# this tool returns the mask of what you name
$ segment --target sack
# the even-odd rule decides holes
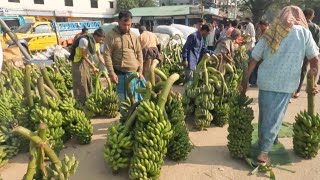
[[[183,37],[183,33],[179,30],[174,27],[170,26],[162,25],[160,25],[156,27],[155,26],[154,31],[155,33],[168,34],[169,36],[174,38],[175,39],[180,39],[178,38]]]
[[[112,31],[113,28],[119,25],[118,24],[117,22],[116,22],[114,22],[110,24],[106,23],[101,26],[102,30],[104,31],[105,35]],[[135,35],[140,36],[139,30],[136,28],[130,28],[131,32],[133,32]]]
[[[183,25],[179,24],[171,24],[171,27],[173,27],[181,31],[183,35],[183,38],[186,39],[187,39],[188,36],[193,33],[197,31],[197,30],[196,28]]]

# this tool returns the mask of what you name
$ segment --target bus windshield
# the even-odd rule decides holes
[[[13,32],[18,33],[25,33],[29,31],[31,29],[32,25],[31,23],[27,23],[25,24],[20,26]]]

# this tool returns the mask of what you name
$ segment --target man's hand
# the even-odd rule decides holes
[[[144,79],[144,78],[143,74],[138,72],[137,75],[138,75],[138,79],[139,81]]]
[[[115,74],[111,74],[109,75],[112,82],[116,84],[118,84],[118,76]]]
[[[181,65],[185,68],[189,67],[188,66],[188,61],[187,60],[183,60],[181,63]]]

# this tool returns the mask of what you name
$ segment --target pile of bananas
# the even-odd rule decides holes
[[[91,140],[93,133],[93,127],[90,120],[87,118],[84,112],[80,110],[75,109],[73,110],[68,112],[65,118],[65,121],[70,122],[69,129],[70,127],[70,132],[73,137],[75,137],[80,144],[88,144],[92,141]]]
[[[308,158],[308,159],[316,157],[320,148],[320,115],[317,113],[315,113],[315,103],[313,91],[314,85],[314,74],[310,69],[307,76],[307,82],[308,104],[308,111],[300,112],[295,118],[295,122],[293,126],[293,133],[294,131],[293,140],[293,148],[295,153],[300,156],[304,158]]]
[[[215,115],[213,123],[217,126],[222,127],[228,123],[230,110],[229,105],[228,103],[224,103],[221,105],[217,105],[214,111],[214,115]]]
[[[304,158],[315,158],[318,153],[318,151],[320,147],[320,115],[318,114],[315,116],[310,116],[305,110],[304,112],[300,112],[295,118],[295,122],[293,126],[293,133],[294,131],[293,140],[293,148],[295,153]]]
[[[49,142],[55,151],[55,152],[59,153],[63,147],[63,143],[62,136],[63,138],[65,132],[62,127],[63,117],[61,112],[57,110],[57,109],[59,105],[59,101],[54,100],[50,100],[50,98],[48,98],[48,102],[52,102],[48,104],[51,104],[49,108],[43,106],[37,105],[31,111],[31,120],[36,124],[36,128],[40,123],[46,123],[49,127],[47,135]]]
[[[133,148],[133,155],[130,166],[129,171],[129,175],[130,179],[155,179],[159,178],[160,174],[160,170],[162,165],[164,161],[163,160],[167,153],[167,146],[173,135],[173,131],[171,128],[171,124],[169,120],[164,116],[163,111],[160,107],[151,101],[147,100],[140,102],[140,105],[136,108],[137,114],[138,112],[136,126],[134,132],[134,140],[136,141]]]
[[[191,143],[189,136],[189,132],[186,125],[185,120],[185,116],[183,107],[181,101],[182,97],[181,94],[177,93],[171,96],[171,100],[167,102],[166,109],[169,119],[172,124],[173,128],[172,128],[174,133],[172,138],[168,146],[168,154],[169,158],[175,161],[186,160],[189,153],[192,150],[193,146]]]
[[[229,125],[228,130],[229,134],[227,137],[229,141],[227,146],[232,157],[239,158],[244,158],[249,156],[250,152],[252,137],[253,127],[251,123],[254,118],[252,108],[247,106],[254,100],[247,97],[248,96],[244,97],[243,96],[239,94],[234,97],[234,99],[232,103],[231,102],[230,110]]]
[[[163,48],[161,52],[163,59],[163,61],[161,61],[159,69],[167,76],[168,76],[174,73],[178,73],[180,76],[179,82],[178,80],[177,83],[179,83],[183,82],[183,77],[184,79],[183,73],[184,75],[184,70],[180,64],[182,60],[181,61],[181,56],[182,48],[183,48],[182,44],[178,44],[172,45],[174,44],[170,41],[173,41],[173,39],[170,39],[166,47]]]
[[[58,180],[67,179],[65,180],[70,179],[71,176],[75,174],[77,167],[78,169],[79,161],[77,160],[73,154],[71,158],[66,155],[65,155],[63,160],[61,162],[61,167],[57,170],[55,166],[51,163],[51,164],[46,166],[47,174],[46,180],[47,179],[60,179]]]
[[[68,90],[72,90],[73,85],[72,80],[72,72],[71,72],[72,70],[71,63],[65,59],[61,58],[57,58],[55,61],[55,66],[57,71],[59,71],[64,78],[65,84]]]
[[[124,128],[127,127],[119,122],[117,122],[109,128],[108,129],[107,141],[106,142],[104,146],[104,158],[107,163],[112,169],[114,171],[118,171],[119,169],[128,167],[132,153],[133,142],[133,138],[132,133],[128,132],[127,132],[129,128]]]
[[[95,87],[95,91],[91,93],[87,100],[85,104],[85,110],[87,117],[92,118],[92,117],[101,116],[105,116],[109,118],[113,118],[117,116],[117,113],[119,109],[119,101],[116,92],[114,92],[108,76],[106,76],[108,83],[108,87],[105,89],[102,88],[100,80],[102,73],[99,73],[96,80]]]

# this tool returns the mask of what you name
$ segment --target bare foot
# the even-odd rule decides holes
[[[257,158],[257,162],[259,165],[263,165],[263,166],[267,164],[269,160],[268,153],[262,152],[261,152]]]
[[[297,98],[301,95],[299,93],[295,93],[293,97],[296,98]]]

